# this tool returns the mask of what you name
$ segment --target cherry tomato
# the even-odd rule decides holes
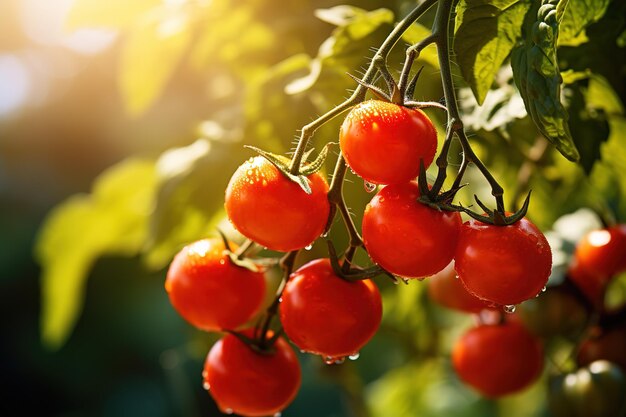
[[[289,405],[295,397],[301,384],[301,370],[296,354],[286,341],[280,336],[276,341],[271,352],[263,353],[256,352],[232,334],[228,334],[214,345],[210,351],[205,362],[203,376],[204,384],[222,412],[229,414],[235,413],[244,416],[271,416],[278,413]],[[249,331],[245,335],[251,336],[253,332]]]
[[[455,256],[455,267],[458,275],[469,292],[482,299],[503,305],[513,305],[534,297],[540,293],[546,284],[551,272],[552,258],[550,246],[542,232],[530,221],[524,218],[514,224],[507,226],[496,226],[483,223],[473,219],[463,224]]]
[[[234,329],[246,323],[259,309],[265,297],[266,282],[263,273],[253,271],[234,265],[224,253],[225,248],[221,239],[204,239],[188,245],[177,254],[170,265],[165,282],[165,287],[172,305],[185,320],[202,330],[211,331]]]
[[[238,231],[250,239],[270,249],[284,252],[302,248],[310,244],[322,234],[331,208],[327,199],[328,185],[321,173],[315,173],[308,176],[312,194],[307,194],[297,184],[286,177],[272,164],[260,155],[248,160],[237,169],[226,188],[225,206],[228,217]]]
[[[626,372],[626,327],[622,326],[609,329],[594,328],[587,339],[580,344],[577,356],[577,361],[579,365],[586,365],[594,361],[603,359],[610,361],[618,365]]]
[[[620,417],[626,414],[626,374],[615,365],[607,361],[595,361],[587,366],[568,374],[551,377],[549,387],[549,406],[554,417]]]
[[[439,211],[417,201],[419,194],[417,182],[407,182],[383,187],[366,207],[362,224],[362,232],[364,244],[372,260],[390,272],[404,277],[415,278],[425,277],[441,271],[452,260],[462,223],[459,212]]]
[[[329,360],[342,358],[356,354],[372,337],[376,332],[382,319],[382,303],[380,294],[375,284],[370,279],[352,282],[347,281],[335,275],[328,259],[317,259],[303,266],[292,274],[283,292],[280,307],[280,317],[286,334],[296,346],[305,351],[323,356]]]
[[[540,342],[518,323],[507,322],[502,324],[490,325],[481,325],[470,330],[457,341],[452,352],[453,367],[461,379],[487,397],[495,398],[522,390],[535,381],[541,373],[543,366],[543,352]]]
[[[426,168],[432,163],[437,147],[437,133],[430,119],[420,109],[412,109],[384,101],[371,100],[360,103],[352,109],[342,124],[340,132],[340,146],[347,163],[355,173],[367,181],[376,184],[394,184],[409,181],[419,175],[420,159]]]
[[[458,278],[454,269],[454,262],[450,262],[445,268],[428,279],[428,292],[430,299],[442,306],[455,310],[470,313],[478,313],[484,309],[493,308],[493,304],[480,299],[469,293]]]
[[[604,304],[605,295],[609,282],[606,278],[587,272],[574,258],[573,262],[568,269],[567,276],[582,293],[596,308],[601,309]]]
[[[577,245],[574,257],[578,268],[587,274],[603,282],[607,282],[615,275],[626,270],[626,224],[621,224],[605,229],[592,231],[585,235]]]

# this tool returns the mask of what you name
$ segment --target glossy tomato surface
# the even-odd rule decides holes
[[[281,411],[289,405],[295,397],[301,384],[301,370],[296,354],[286,341],[281,336],[277,339],[272,353],[259,353],[253,350],[234,335],[230,334],[220,340],[213,346],[208,355],[204,366],[203,379],[206,387],[222,412],[229,414],[233,413],[243,416],[271,416]],[[252,336],[252,332],[247,332],[248,336]]]
[[[417,201],[420,195],[416,181],[392,185],[383,187],[366,207],[362,224],[362,232],[364,244],[372,260],[390,272],[403,277],[414,278],[424,277],[437,273],[448,265],[453,257],[457,243],[462,222],[459,212],[439,211]]]
[[[456,275],[454,267],[454,262],[450,262],[443,270],[428,278],[427,282],[428,288],[428,293],[431,300],[440,305],[458,311],[469,313],[477,313],[485,309],[494,308],[493,304],[480,299],[474,296],[468,292]]]
[[[170,265],[165,282],[165,287],[172,305],[185,320],[202,330],[211,331],[234,329],[248,321],[259,309],[264,299],[266,287],[266,281],[263,273],[251,271],[233,264],[224,252],[225,248],[221,239],[204,239],[188,245],[177,254]]]
[[[626,224],[621,224],[604,229],[592,231],[585,235],[577,245],[574,257],[574,263],[576,268],[580,270],[580,273],[593,277],[597,280],[604,283],[610,280],[613,276],[626,270]]]
[[[392,184],[410,181],[419,175],[420,159],[426,168],[432,163],[437,147],[437,133],[430,119],[421,110],[408,108],[384,101],[370,100],[361,103],[352,109],[342,124],[340,132],[340,146],[347,163],[355,173],[367,181],[376,184]]]
[[[549,244],[542,232],[530,221],[524,218],[514,224],[507,226],[496,226],[483,223],[473,219],[463,224],[455,256],[455,267],[458,275],[467,289],[473,294],[482,299],[503,305],[513,305],[534,297],[540,293],[546,284],[551,272],[552,256]]]
[[[452,359],[454,368],[461,379],[487,397],[496,398],[522,390],[536,380],[541,373],[543,366],[543,351],[539,340],[528,332],[523,326],[517,323],[509,322],[504,324],[486,325],[481,325],[470,330],[459,339],[453,348]]]
[[[322,234],[326,224],[330,208],[327,198],[328,184],[320,172],[308,176],[312,193],[308,194],[297,184],[286,177],[272,164],[263,157],[257,156],[248,160],[237,169],[227,187],[225,197],[225,207],[227,215],[236,229],[246,237],[270,249],[280,251],[289,251],[302,248],[310,244]]]
[[[292,342],[302,350],[329,358],[338,359],[358,353],[360,348],[366,344],[377,331],[382,317],[382,301],[377,286],[370,280],[349,282],[335,275],[328,259],[317,259],[303,266],[291,275],[283,293],[280,308],[280,316],[285,332]]]

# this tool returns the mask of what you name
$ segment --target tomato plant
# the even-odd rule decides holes
[[[370,280],[364,280],[349,282],[337,276],[334,272],[328,259],[318,259],[306,264],[293,273],[283,292],[280,308],[280,318],[286,334],[293,343],[304,351],[320,355],[332,362],[350,356],[357,356],[361,348],[371,339],[378,329],[382,316],[382,301],[377,286]]]
[[[200,329],[208,331],[216,331],[236,329],[245,323],[258,312],[264,299],[266,287],[264,273],[254,272],[234,264],[225,253],[226,247],[220,239],[204,239],[185,246],[175,257],[168,270],[165,287],[172,305],[183,318]],[[231,248],[237,248],[231,242]]]
[[[413,109],[392,103],[378,100],[368,100],[354,107],[344,120],[339,133],[341,150],[347,163],[354,172],[368,182],[375,184],[393,184],[407,182],[418,176],[421,160],[426,168],[432,163],[437,147],[437,132],[427,115],[419,109]]]
[[[462,380],[486,396],[494,398],[513,393],[526,387],[535,381],[539,376],[543,368],[543,354],[541,343],[522,326],[514,322],[494,325],[481,325],[470,330],[461,337],[453,347],[452,358],[454,369]]]
[[[230,414],[234,413],[244,416],[270,416],[280,412],[294,399],[301,383],[301,372],[299,363],[294,351],[284,339],[279,337],[273,346],[272,351],[259,353],[230,333],[213,345],[208,355],[204,367],[203,376],[204,384],[223,413]],[[253,331],[249,331],[244,334],[251,335]]]
[[[527,219],[522,219],[513,225],[503,226],[488,225],[473,219],[463,224],[455,256],[455,268],[459,277],[468,290],[479,298],[503,305],[514,305],[538,295],[546,285],[551,272],[552,258],[550,247],[543,233]]]
[[[467,291],[458,277],[454,268],[454,262],[450,262],[445,268],[428,279],[428,293],[431,300],[443,306],[451,309],[469,313],[477,313],[485,309],[493,307],[493,304],[480,299],[474,296]]]
[[[419,202],[420,193],[416,182],[408,182],[387,186],[378,192],[365,209],[362,226],[363,242],[372,260],[390,272],[403,277],[425,277],[441,271],[453,258],[462,221],[458,212],[439,211]]]
[[[310,244],[322,234],[326,223],[329,211],[329,204],[327,199],[328,185],[321,174],[315,173],[308,177],[312,192],[308,194],[282,174],[275,166],[263,157],[258,156],[248,160],[237,169],[226,188],[225,206],[228,217],[239,232],[261,245],[273,250],[288,251],[302,248]]]

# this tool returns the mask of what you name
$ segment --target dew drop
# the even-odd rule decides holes
[[[230,408],[226,408],[224,411],[224,413],[230,415],[234,413],[234,410]]]
[[[279,303],[282,303],[283,302],[283,298],[281,296],[278,300]]]
[[[247,170],[247,175],[252,175],[253,173],[252,169],[248,169],[250,170]]]
[[[305,350],[301,349],[300,348],[300,353],[305,354],[307,353]]]
[[[367,181],[364,181],[364,188],[366,192],[371,193],[375,191],[376,189],[376,185]]]
[[[314,244],[310,244],[306,246],[305,247],[304,249],[308,251],[312,249],[313,245]]]
[[[203,384],[203,388],[208,391],[209,389],[210,391],[210,384],[208,382],[204,382]]]
[[[335,358],[333,363],[337,365],[343,364],[345,361],[345,357],[338,357],[340,358]]]
[[[281,412],[277,412],[272,416],[275,417],[281,417],[282,415],[282,413]]]
[[[348,358],[353,361],[358,359],[360,355],[360,353],[358,352],[351,354]]]
[[[541,290],[542,293],[546,291],[547,289],[547,288],[545,285]]]
[[[219,263],[221,264],[219,265],[224,265],[225,264],[225,260],[224,259],[220,259]]]
[[[325,233],[324,231],[324,233],[319,236],[323,238],[324,238],[328,237],[329,233],[327,230]]]
[[[330,365],[334,364],[335,363],[335,359],[331,357],[326,357],[324,360],[325,364]]]
[[[503,308],[504,312],[510,314],[514,313],[516,310],[516,306],[514,305],[505,305]]]
[[[455,279],[459,279],[460,278],[458,274],[455,274],[454,277]]]

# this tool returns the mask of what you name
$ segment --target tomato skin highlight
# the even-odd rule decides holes
[[[280,307],[280,316],[285,332],[291,341],[302,350],[329,358],[341,358],[355,354],[375,335],[382,318],[382,301],[378,288],[371,279],[349,282],[335,275],[328,259],[317,259],[306,264],[292,274],[283,292]]]
[[[204,366],[203,379],[211,395],[222,412],[252,417],[273,415],[281,411],[289,405],[295,397],[301,384],[301,370],[296,354],[284,338],[279,337],[274,345],[275,353],[263,354],[256,352],[231,333],[214,344],[208,355]],[[244,333],[251,337],[253,332],[249,331]]]
[[[514,305],[538,295],[545,286],[551,273],[552,257],[550,246],[542,232],[528,220],[524,218],[510,226],[497,226],[483,223],[473,219],[463,224],[460,235],[455,256],[455,268],[459,277],[469,292],[482,299],[503,305]]]
[[[315,173],[308,176],[312,193],[307,195],[298,185],[287,178],[272,164],[260,155],[250,159],[240,166],[233,175],[227,187],[225,195],[225,207],[228,217],[236,229],[246,237],[269,249],[286,252],[306,247],[323,233],[330,210],[330,205],[327,198],[328,185],[321,173]]]
[[[496,398],[522,390],[536,380],[541,373],[543,366],[543,351],[540,341],[519,324],[511,322],[506,322],[502,324],[488,325],[481,325],[470,330],[457,341],[452,352],[452,360],[454,368],[460,378],[485,396],[491,398]]]
[[[428,293],[431,300],[444,307],[455,310],[468,313],[478,313],[485,309],[490,309],[495,308],[493,304],[480,299],[470,294],[457,277],[454,268],[454,262],[452,262],[442,270],[427,279],[428,289]]]
[[[394,184],[409,181],[419,176],[420,159],[422,159],[426,168],[433,162],[437,146],[437,134],[434,126],[426,114],[418,109],[412,109],[384,101],[368,100],[354,107],[346,117],[340,129],[340,146],[347,163],[355,173],[370,183],[379,184]]]
[[[389,185],[382,188],[366,207],[362,225],[363,242],[372,260],[393,274],[409,278],[419,278],[429,276],[440,271],[448,265],[453,257],[462,223],[459,212],[439,211],[431,208],[417,201],[420,195],[417,183],[412,181],[400,184]]]
[[[256,272],[234,265],[224,253],[225,247],[221,239],[205,239],[193,243],[185,247],[174,257],[167,274],[165,285],[170,301],[178,313],[188,322],[198,328],[207,331],[217,331],[234,329],[244,324],[257,313],[264,300],[266,288],[264,273]],[[231,243],[232,247],[237,246]]]

